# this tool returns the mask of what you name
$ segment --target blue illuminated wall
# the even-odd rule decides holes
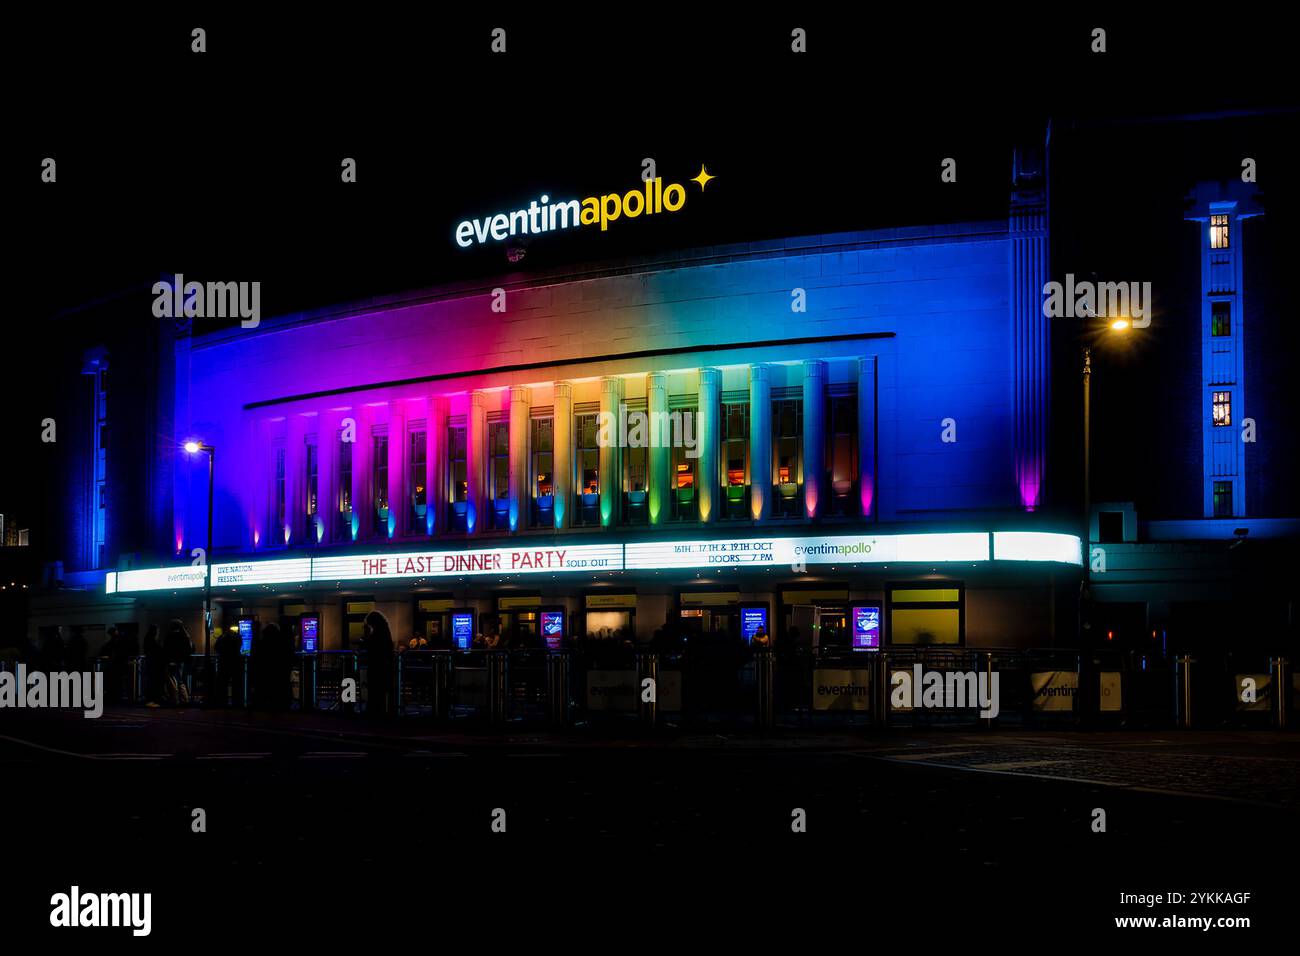
[[[600,264],[600,275],[556,272],[499,280],[506,293],[506,311],[493,312],[491,287],[449,287],[375,306],[265,319],[257,329],[236,328],[176,343],[175,432],[176,445],[193,436],[218,446],[216,548],[247,550],[284,547],[286,529],[272,526],[275,447],[287,448],[289,500],[302,495],[302,445],[307,435],[332,436],[349,417],[359,424],[353,486],[366,494],[372,432],[388,432],[394,506],[401,506],[402,437],[415,421],[430,428],[430,478],[438,483],[445,449],[436,445],[448,424],[483,416],[510,418],[512,389],[526,388],[532,406],[575,408],[600,401],[600,377],[625,376],[625,399],[645,398],[645,376],[663,372],[670,392],[695,393],[702,368],[719,368],[722,397],[747,392],[751,365],[767,365],[773,396],[799,390],[807,360],[824,361],[831,388],[855,383],[862,358],[876,363],[876,482],[873,521],[950,522],[979,512],[1023,510],[1042,494],[1046,378],[1046,339],[1030,333],[1042,318],[1031,289],[1040,284],[1042,225],[1032,218],[1010,227],[1007,220],[810,237],[711,248],[653,260]],[[206,517],[206,460],[181,458],[175,473],[175,509],[170,547],[179,555],[202,543]],[[333,453],[321,445],[321,507],[333,506]],[[286,521],[290,548],[315,538],[298,514]],[[384,538],[362,514],[360,537]],[[806,312],[791,310],[795,289],[805,292]],[[418,532],[397,521],[394,537]]]

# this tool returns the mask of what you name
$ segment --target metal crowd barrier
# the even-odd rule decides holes
[[[787,653],[726,647],[660,650],[609,642],[560,651],[533,650],[403,651],[393,657],[392,711],[404,718],[500,725],[695,727],[915,727],[952,725],[1052,727],[1291,727],[1298,681],[1288,659],[1277,656],[1228,655],[1205,661],[1189,654],[1171,658],[1098,648],[1085,660],[1073,649],[888,648],[871,652],[806,648]],[[87,665],[104,675],[107,704],[183,703],[240,708],[267,707],[266,688],[258,689],[255,661],[193,654],[182,664],[157,664],[142,656],[92,659]],[[295,655],[288,674],[276,672],[273,706],[361,714],[371,709],[369,670],[364,655],[348,650]],[[998,715],[985,720],[974,706],[916,706],[894,699],[900,673],[920,670],[998,676]],[[0,659],[0,671],[15,673],[17,660]],[[170,677],[185,691],[169,695]]]

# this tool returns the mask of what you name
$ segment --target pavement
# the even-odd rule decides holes
[[[333,715],[132,709],[108,711],[99,721],[50,712],[0,713],[0,847],[9,939],[43,933],[52,894],[70,887],[152,893],[156,936],[175,944],[249,945],[269,929],[288,945],[454,945],[562,945],[602,949],[694,943],[775,947],[780,931],[802,946],[887,944],[909,920],[923,939],[980,945],[1156,933],[1115,927],[1117,916],[1248,917],[1251,929],[1215,929],[1219,946],[1291,934],[1300,735],[1271,732],[1053,732],[926,730],[622,735],[590,729],[558,733],[440,729],[414,718],[384,723]],[[1250,893],[1249,899],[1156,906],[1122,902],[1121,894],[1212,892]]]

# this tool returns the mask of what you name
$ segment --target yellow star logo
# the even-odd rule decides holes
[[[708,182],[717,177],[709,175],[704,165],[702,164],[700,174],[691,180],[699,183],[702,191],[703,191]]]

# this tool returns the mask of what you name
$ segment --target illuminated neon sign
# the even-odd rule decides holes
[[[462,249],[485,244],[491,241],[500,242],[517,235],[534,235],[581,226],[598,225],[602,232],[607,231],[611,223],[621,218],[630,219],[667,212],[676,212],[684,207],[687,197],[686,187],[678,183],[665,184],[660,176],[643,181],[643,186],[621,194],[616,192],[578,200],[552,201],[549,195],[543,194],[525,208],[462,221],[455,228],[455,241]],[[713,178],[702,165],[700,175],[692,180],[703,188]]]
[[[721,568],[830,566],[893,563],[974,563],[990,561],[1037,561],[1082,565],[1081,539],[1073,535],[1039,532],[953,532],[888,535],[852,535],[651,542],[621,544],[521,547],[451,551],[332,555],[223,564],[214,566],[214,585],[225,587],[358,580],[392,580],[462,576]],[[204,581],[203,567],[179,567],[110,572],[104,577],[106,594],[202,588]]]

